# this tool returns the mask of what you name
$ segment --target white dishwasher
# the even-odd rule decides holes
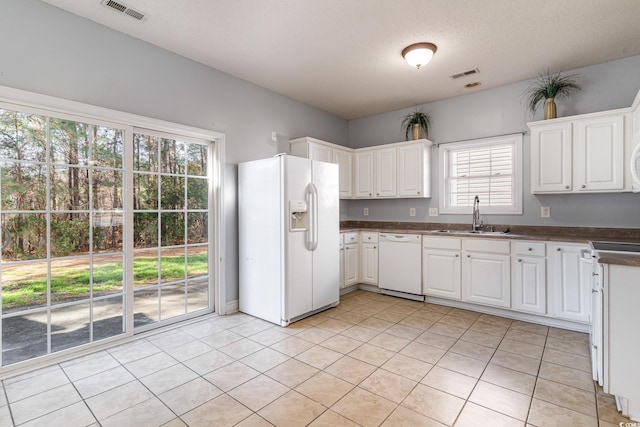
[[[380,233],[379,238],[379,285],[381,292],[402,297],[420,300],[425,300],[422,294],[421,265],[422,258],[421,253],[421,235],[411,234],[402,234]]]

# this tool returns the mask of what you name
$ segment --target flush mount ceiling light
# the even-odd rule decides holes
[[[422,66],[430,62],[430,61],[437,49],[436,45],[430,43],[416,43],[406,47],[402,50],[402,55],[409,65],[418,69]]]

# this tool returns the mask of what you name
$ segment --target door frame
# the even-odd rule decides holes
[[[18,109],[23,108],[49,111],[56,115],[67,114],[93,121],[106,121],[127,127],[125,134],[125,147],[132,147],[132,132],[134,127],[169,133],[185,137],[211,141],[213,146],[211,157],[213,163],[212,184],[210,188],[214,209],[211,217],[213,223],[208,226],[214,237],[210,261],[211,273],[213,277],[213,289],[210,293],[210,306],[216,314],[227,314],[225,275],[225,260],[224,243],[226,239],[224,195],[225,134],[221,132],[175,123],[65,99],[3,86],[0,86],[0,102],[13,105]],[[125,333],[114,337],[49,354],[7,366],[0,366],[0,378],[47,365],[94,351],[101,348],[129,340],[133,337],[133,306],[131,302],[127,306],[127,329]],[[125,200],[125,220],[132,224],[133,214],[129,201]],[[125,171],[132,172],[132,155],[125,156]],[[125,185],[131,186],[133,173],[126,173]],[[132,268],[125,279],[132,284]],[[124,254],[132,253],[127,242]],[[211,297],[215,300],[211,306]]]

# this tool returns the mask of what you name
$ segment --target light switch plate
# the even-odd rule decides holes
[[[369,210],[368,208],[364,208],[363,210],[363,214],[364,216],[368,216],[369,214]]]
[[[416,215],[416,209],[414,208],[410,208],[410,213],[409,213],[411,217],[415,217]]]
[[[438,215],[438,208],[429,208],[429,216],[432,217],[437,217]]]

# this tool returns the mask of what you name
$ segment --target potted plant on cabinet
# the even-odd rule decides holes
[[[562,76],[560,72],[556,73],[550,73],[548,69],[546,74],[541,74],[540,77],[531,84],[525,93],[528,109],[533,115],[542,101],[545,101],[544,110],[544,120],[557,118],[555,98],[567,97],[582,89],[578,83],[579,75],[573,74]]]
[[[402,124],[402,128],[404,131],[406,140],[409,140],[411,135],[413,140],[424,138],[427,138],[430,126],[430,115],[421,110],[417,109],[416,110],[406,115],[403,119]]]

